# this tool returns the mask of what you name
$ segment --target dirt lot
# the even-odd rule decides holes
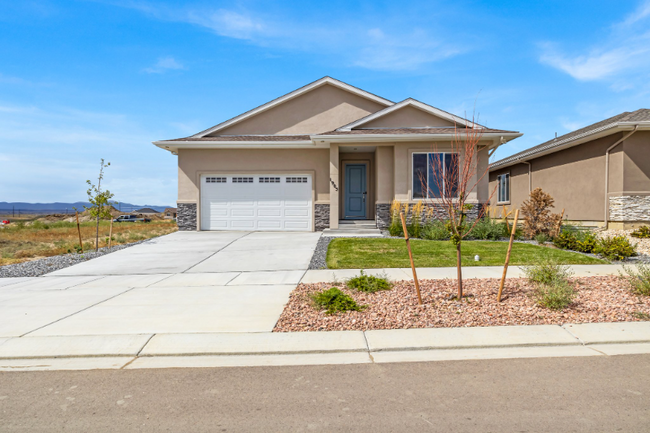
[[[68,221],[69,215],[62,218],[55,216],[46,216],[30,222],[18,222],[0,227],[0,266],[78,251],[79,245],[79,239],[76,223]],[[177,231],[177,224],[169,220],[154,220],[149,223],[113,223],[112,245],[126,244],[167,234]],[[95,223],[87,218],[82,218],[87,221],[81,223],[81,231],[84,251],[94,250],[95,244]],[[99,247],[107,246],[110,227],[110,221],[101,221],[99,232]]]
[[[368,305],[362,312],[348,312],[331,315],[314,309],[309,295],[317,291],[331,288],[333,284],[299,284],[291,296],[273,332],[391,329],[442,327],[460,327],[580,323],[629,321],[648,320],[650,316],[650,297],[633,295],[627,282],[616,276],[572,279],[578,292],[574,302],[562,311],[549,310],[538,305],[532,297],[533,287],[526,279],[508,279],[504,290],[505,296],[501,303],[496,302],[499,279],[469,279],[464,281],[466,297],[460,302],[449,297],[456,291],[456,280],[420,280],[424,306],[418,305],[412,281],[396,282],[391,290],[372,293],[365,293],[347,289],[344,285],[338,284],[339,288],[351,296],[361,305]]]

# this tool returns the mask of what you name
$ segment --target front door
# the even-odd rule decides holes
[[[367,193],[366,168],[366,164],[347,164],[345,170],[344,208],[344,219],[366,219],[366,205]]]

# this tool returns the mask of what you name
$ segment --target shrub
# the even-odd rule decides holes
[[[576,236],[573,232],[569,231],[563,231],[558,235],[553,240],[554,245],[562,249],[576,250],[578,247],[578,240]]]
[[[358,290],[358,291],[374,293],[381,290],[391,290],[391,284],[386,278],[367,275],[362,270],[359,276],[354,277],[348,280],[346,283],[348,287]]]
[[[422,234],[421,235],[423,239],[432,240],[446,240],[450,239],[450,233],[444,222],[436,220],[427,222],[427,223],[422,230]]]
[[[524,272],[529,281],[541,285],[553,285],[559,283],[568,283],[568,280],[573,274],[570,267],[553,262],[548,261],[541,264],[523,267]]]
[[[521,209],[524,221],[524,231],[531,239],[539,233],[543,233],[550,235],[556,228],[559,222],[559,215],[550,213],[554,205],[554,200],[549,194],[544,192],[541,188],[537,188],[530,193],[529,199],[523,202]]]
[[[598,245],[599,241],[595,234],[591,232],[587,232],[580,240],[578,236],[577,245],[577,251],[585,253],[591,253],[595,250]]]
[[[623,260],[629,257],[636,255],[636,248],[629,241],[626,236],[615,236],[611,237],[606,237],[599,239],[597,244],[593,252],[599,254],[608,259],[616,261]]]
[[[650,227],[646,226],[641,226],[630,234],[632,237],[639,238],[650,238]]]
[[[497,222],[487,216],[477,221],[470,235],[471,238],[485,240],[498,240],[502,238],[507,230],[505,223]]]
[[[620,276],[626,280],[630,285],[634,293],[638,295],[650,296],[650,266],[642,263],[639,263],[636,268],[636,272],[632,267],[622,266],[627,276],[620,272]]]
[[[549,236],[545,233],[540,233],[535,236],[535,239],[538,244],[544,244],[549,240]]]
[[[313,294],[311,297],[315,308],[321,310],[326,310],[326,314],[335,314],[339,312],[352,311],[361,311],[367,307],[365,306],[361,306],[350,296],[342,292],[339,288],[334,287],[327,290]]]
[[[540,306],[555,310],[562,310],[572,303],[576,295],[576,290],[567,282],[557,282],[550,285],[538,285],[533,294],[536,301]]]

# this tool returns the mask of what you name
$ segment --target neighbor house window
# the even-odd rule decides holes
[[[510,202],[510,173],[506,173],[497,176],[497,203],[503,203]]]
[[[413,199],[440,198],[445,194],[450,194],[451,198],[457,196],[458,181],[459,159],[457,153],[414,153],[412,156],[412,171]]]

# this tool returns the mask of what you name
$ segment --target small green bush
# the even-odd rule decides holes
[[[485,217],[476,222],[476,223],[469,236],[474,239],[487,240],[497,240],[510,235],[507,231],[507,228],[504,223],[496,221],[488,217]]]
[[[557,236],[553,240],[554,245],[559,248],[562,249],[576,250],[578,247],[578,240],[575,234],[571,231],[563,231]]]
[[[427,222],[427,223],[422,230],[422,238],[429,240],[446,240],[450,239],[450,235],[449,231],[444,222],[436,220]]]
[[[532,282],[539,285],[545,285],[549,286],[561,283],[568,283],[568,279],[572,276],[573,272],[569,266],[559,264],[550,261],[536,265],[522,267],[527,278]]]
[[[650,238],[650,227],[646,226],[641,226],[630,234],[632,237],[639,238]]]
[[[549,242],[549,236],[545,233],[540,233],[535,236],[535,238],[536,242],[541,245],[541,244],[545,244],[548,240]]]
[[[593,251],[594,253],[599,254],[608,259],[616,261],[623,260],[629,257],[637,255],[636,248],[629,241],[626,236],[614,236],[599,239],[597,244]]]
[[[402,226],[401,221],[398,214],[397,218],[393,217],[390,224],[388,228],[388,231],[391,236],[400,236],[400,237],[404,235]]]
[[[546,308],[556,310],[561,310],[569,306],[573,301],[576,295],[576,290],[567,282],[558,281],[550,285],[546,285],[542,284],[538,285],[533,293],[534,298],[539,305]]]
[[[577,240],[577,251],[585,253],[593,253],[596,248],[597,248],[599,241],[595,234],[591,232],[586,232],[582,238]]]
[[[391,289],[391,283],[385,278],[367,275],[362,270],[359,276],[354,277],[348,280],[345,284],[350,288],[356,289],[358,291],[374,293],[378,291]]]
[[[642,263],[640,263],[636,266],[636,270],[631,267],[623,266],[623,268],[626,274],[620,273],[621,277],[625,279],[630,285],[634,293],[638,295],[650,296],[650,266]]]
[[[342,292],[339,288],[334,287],[324,291],[315,293],[311,297],[315,308],[319,310],[326,310],[326,314],[335,314],[339,312],[352,311],[361,311],[366,308],[366,306],[360,305],[350,296]]]

